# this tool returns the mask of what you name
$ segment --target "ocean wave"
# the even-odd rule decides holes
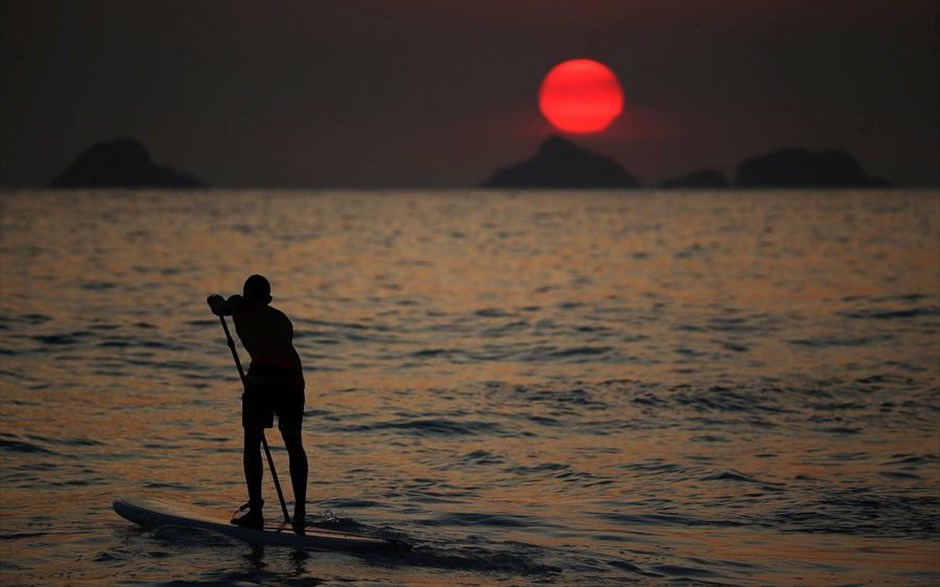
[[[549,581],[563,571],[561,567],[540,560],[552,557],[548,550],[532,545],[517,543],[482,546],[473,544],[447,543],[425,541],[416,545],[413,550],[398,560],[400,564],[412,566],[445,569],[451,572],[469,571],[497,577],[501,575],[524,577],[533,580],[541,579]]]
[[[426,436],[478,436],[482,435],[509,436],[515,434],[496,422],[465,420],[453,420],[441,418],[419,418],[364,424],[342,425],[333,427],[338,432],[380,432],[391,431],[406,432],[419,437]]]
[[[56,455],[55,451],[42,447],[37,444],[25,441],[14,435],[2,434],[0,437],[0,450],[20,453],[33,454]]]
[[[850,318],[868,320],[903,320],[924,317],[940,317],[940,307],[934,306],[915,307],[914,308],[891,310],[875,309],[839,312],[840,315]]]
[[[31,339],[44,345],[49,346],[67,346],[76,345],[81,343],[93,333],[86,331],[75,331],[68,333],[64,333],[32,336]]]
[[[917,496],[889,493],[872,488],[833,489],[809,495],[804,503],[795,503],[771,515],[770,519],[783,531],[859,535],[857,536],[935,539],[940,531],[940,496]]]

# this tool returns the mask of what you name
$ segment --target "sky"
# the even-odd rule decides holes
[[[623,115],[603,133],[569,136],[578,144],[616,159],[646,186],[710,166],[729,174],[745,158],[783,147],[843,149],[853,155],[870,174],[903,186],[940,186],[940,3],[936,1],[877,0],[872,2],[809,0],[535,2],[439,1],[262,2],[258,1],[54,2],[3,0],[0,64],[0,185],[44,186],[82,150],[101,140],[129,136],[143,141],[156,162],[193,174],[214,187],[325,188],[465,187],[480,183],[497,168],[527,158],[554,130],[538,111],[537,94],[542,79],[555,64],[571,58],[591,58],[606,64],[619,78],[627,98]]]

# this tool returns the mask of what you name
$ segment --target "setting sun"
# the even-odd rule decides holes
[[[570,133],[596,133],[605,130],[623,112],[624,100],[623,91],[618,79],[611,69],[597,61],[589,59],[575,59],[560,63],[551,69],[542,82],[539,92],[539,107],[546,119],[558,130]]]

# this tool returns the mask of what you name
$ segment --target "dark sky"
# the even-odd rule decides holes
[[[103,139],[129,135],[145,142],[157,162],[194,174],[214,186],[287,187],[435,187],[475,185],[497,167],[527,157],[552,130],[537,110],[539,82],[553,65],[568,58],[589,57],[605,62],[620,78],[627,97],[626,113],[603,134],[575,138],[578,143],[616,158],[646,185],[707,166],[730,172],[742,158],[784,146],[846,149],[872,174],[902,185],[940,185],[940,1],[739,1],[729,2],[249,2],[2,2],[1,177],[3,186],[44,185],[82,149]]]

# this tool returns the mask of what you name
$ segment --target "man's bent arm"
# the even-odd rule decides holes
[[[240,305],[243,301],[242,296],[236,294],[226,300],[220,295],[214,294],[207,297],[207,302],[214,314],[222,316],[232,315],[236,307]]]

